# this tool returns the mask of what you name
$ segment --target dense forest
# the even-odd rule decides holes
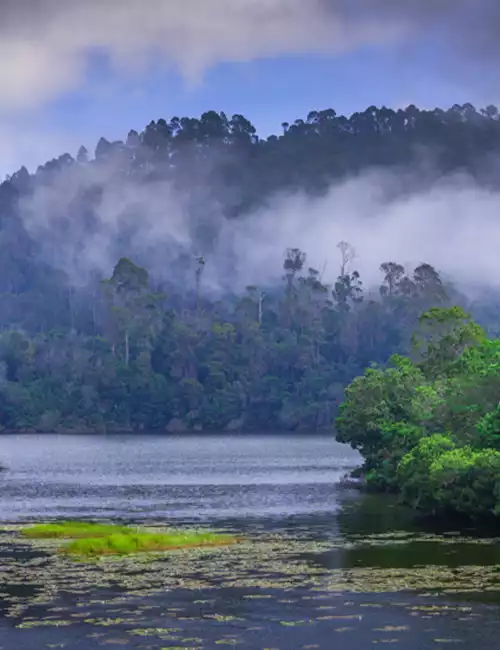
[[[30,174],[23,167],[0,186],[0,426],[5,430],[68,431],[157,430],[314,430],[331,428],[347,384],[373,363],[385,364],[394,353],[405,354],[411,350],[411,336],[421,314],[431,308],[461,304],[494,333],[500,321],[495,303],[472,305],[426,261],[407,269],[396,260],[380,260],[379,284],[365,284],[356,269],[355,242],[333,242],[331,254],[339,276],[328,284],[320,269],[313,268],[299,242],[285,242],[277,253],[282,267],[282,282],[235,291],[231,280],[235,259],[218,260],[228,284],[215,290],[207,280],[207,268],[217,253],[222,223],[248,219],[280,193],[297,192],[320,197],[335,182],[370,169],[398,170],[398,194],[417,190],[450,173],[465,173],[487,187],[499,186],[496,163],[500,145],[500,115],[494,106],[480,111],[467,104],[446,110],[421,111],[413,106],[397,111],[373,107],[346,118],[330,110],[311,112],[306,119],[283,124],[283,133],[262,140],[246,117],[208,111],[198,119],[188,118],[152,121],[141,134],[131,130],[125,142],[99,141],[93,158],[82,146],[75,159],[67,153]],[[162,205],[166,185],[175,194],[183,220],[183,237],[175,237]]]
[[[473,518],[500,517],[500,339],[488,339],[484,330],[459,307],[433,308],[421,315],[413,339],[411,358],[394,355],[389,368],[369,368],[349,386],[337,420],[338,439],[360,450],[365,459],[364,473],[369,486],[399,491],[404,501],[426,514],[447,514],[454,513]]]

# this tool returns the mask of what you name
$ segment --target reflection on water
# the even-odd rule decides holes
[[[466,531],[460,533],[419,523],[392,498],[363,494],[338,482],[359,460],[356,454],[327,437],[206,436],[170,438],[154,436],[7,436],[2,439],[0,462],[9,468],[0,478],[0,559],[2,583],[0,599],[0,648],[94,650],[112,645],[153,650],[176,648],[207,650],[226,645],[258,650],[306,648],[356,650],[387,644],[408,650],[449,647],[450,643],[497,650],[500,627],[500,540]],[[173,520],[179,525],[213,526],[241,533],[244,542],[232,548],[162,554],[153,558],[129,558],[93,564],[77,562],[53,551],[50,542],[28,542],[19,535],[20,521],[67,516],[101,518],[111,517],[157,525]]]

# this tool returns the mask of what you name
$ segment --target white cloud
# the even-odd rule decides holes
[[[123,69],[136,69],[153,56],[178,67],[190,81],[196,80],[206,68],[220,61],[246,61],[261,57],[308,52],[340,52],[366,45],[392,43],[425,29],[426,34],[437,32],[448,42],[457,41],[463,51],[472,43],[477,50],[480,42],[483,54],[499,53],[497,34],[500,20],[497,0],[478,0],[474,4],[467,0],[57,0],[2,0],[0,11],[0,108],[11,109],[36,106],[83,83],[89,54],[96,51],[104,52],[112,63]]]
[[[340,266],[338,242],[345,239],[355,247],[357,255],[353,268],[359,270],[367,287],[380,282],[379,265],[387,260],[405,264],[409,272],[422,262],[430,263],[469,291],[488,284],[500,289],[500,262],[498,257],[500,193],[481,187],[470,177],[457,175],[438,180],[430,188],[395,195],[394,189],[409,185],[409,178],[393,171],[373,171],[333,185],[325,196],[312,198],[302,193],[275,197],[268,207],[248,216],[233,220],[225,220],[216,208],[204,217],[204,224],[218,232],[215,249],[200,249],[187,216],[186,198],[166,182],[144,185],[117,178],[112,165],[108,168],[67,169],[54,176],[51,183],[40,188],[21,205],[26,225],[34,237],[51,251],[49,257],[67,271],[76,283],[85,279],[89,271],[97,269],[108,275],[120,254],[131,255],[153,272],[184,284],[194,281],[194,274],[183,275],[177,262],[180,251],[192,256],[203,254],[207,261],[203,279],[205,289],[230,288],[240,292],[249,284],[264,285],[281,281],[285,248],[299,247],[307,254],[306,268],[325,269],[324,281],[334,282]],[[102,192],[95,208],[96,221],[91,235],[82,219],[69,218],[63,230],[58,229],[57,222],[71,214],[71,204],[96,182],[101,184]],[[133,220],[133,251],[116,248],[132,216]]]
[[[423,262],[433,264],[442,272],[469,289],[482,284],[500,287],[500,265],[498,257],[500,193],[479,186],[470,177],[457,175],[439,181],[426,190],[390,198],[392,188],[402,181],[396,172],[369,172],[333,186],[325,197],[312,199],[300,194],[276,200],[269,210],[227,227],[234,228],[232,243],[237,253],[240,286],[250,283],[261,283],[281,277],[283,253],[286,247],[299,247],[308,254],[307,264],[321,270],[327,262],[326,280],[333,281],[338,272],[340,257],[335,245],[343,239],[355,246],[357,255],[353,268],[357,268],[368,286],[380,279],[379,264],[385,261],[394,261],[407,265],[407,271]]]

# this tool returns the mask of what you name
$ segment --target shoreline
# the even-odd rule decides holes
[[[21,435],[36,435],[40,436],[49,435],[86,435],[105,436],[122,435],[170,437],[184,437],[215,436],[240,437],[251,436],[274,437],[308,437],[312,436],[321,437],[331,437],[335,439],[335,434],[334,430],[324,429],[316,431],[278,430],[245,430],[237,431],[223,430],[219,431],[211,430],[195,430],[191,429],[184,431],[144,430],[129,428],[105,430],[78,428],[80,429],[67,429],[51,431],[41,431],[33,429],[6,429],[0,432],[0,437],[4,435],[8,436]]]

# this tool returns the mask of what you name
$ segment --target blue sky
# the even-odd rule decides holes
[[[140,130],[152,119],[184,115],[197,116],[207,110],[222,110],[228,114],[241,113],[251,120],[262,136],[281,131],[281,123],[303,117],[311,110],[333,108],[340,113],[350,113],[373,105],[385,105],[396,108],[413,103],[424,108],[443,106],[484,98],[483,104],[493,100],[478,84],[468,85],[444,79],[441,73],[434,73],[428,48],[422,48],[420,55],[414,52],[402,66],[398,55],[383,48],[366,47],[361,51],[340,56],[308,55],[285,56],[240,63],[221,63],[206,71],[199,84],[192,86],[176,71],[161,69],[149,69],[137,75],[129,75],[112,71],[103,59],[93,62],[85,85],[76,91],[63,94],[39,109],[20,113],[15,125],[26,125],[29,132],[38,130],[41,136],[52,134],[40,147],[24,147],[18,160],[12,160],[14,165],[24,161],[32,165],[67,150],[74,155],[77,144],[82,143],[92,152],[100,136],[110,139],[123,139],[131,128]],[[4,167],[0,172],[13,171]]]
[[[66,0],[64,6],[82,13],[64,13],[56,3],[52,14],[47,9],[30,27],[29,37],[19,37],[19,31],[2,33],[0,8],[0,37],[7,45],[5,60],[12,61],[12,71],[6,65],[0,74],[4,97],[0,97],[0,178],[25,164],[30,168],[66,151],[74,155],[80,143],[86,145],[92,153],[99,137],[123,140],[130,129],[141,130],[151,119],[184,115],[197,116],[207,110],[224,110],[227,114],[242,113],[253,122],[262,136],[279,131],[282,122],[306,116],[310,110],[333,108],[340,113],[350,113],[375,104],[399,108],[414,103],[425,109],[470,101],[480,106],[496,102],[498,77],[487,65],[461,58],[458,64],[458,53],[436,31],[417,29],[407,39],[406,23],[387,24],[344,18],[317,9],[306,14],[301,0],[238,0],[239,5],[227,4],[233,0],[207,0],[197,5],[200,12],[210,5],[214,15],[201,16],[199,22],[175,0],[149,0],[149,6],[156,2],[157,12],[138,26],[137,22],[142,3],[137,0],[110,1],[105,6],[95,0],[89,0],[81,6],[74,0]],[[137,52],[150,54],[165,41],[167,45],[162,57],[149,57],[139,72],[130,70]],[[263,24],[262,13],[255,17],[255,6],[268,13],[272,1],[277,8]],[[194,66],[200,74],[197,84],[189,83],[189,72]],[[178,10],[176,14],[167,13],[161,22],[165,6]],[[393,39],[396,27],[406,38]],[[23,14],[19,25],[24,29],[28,14]],[[118,18],[126,20],[115,28]],[[202,0],[185,0],[192,5]]]
[[[191,87],[178,72],[150,68],[145,74],[127,76],[114,74],[102,59],[93,64],[87,84],[80,92],[70,94],[53,103],[44,113],[49,124],[68,130],[78,129],[94,138],[99,135],[122,138],[130,128],[141,128],[153,118],[190,115],[197,116],[207,110],[223,110],[228,114],[243,113],[265,134],[279,130],[282,122],[304,117],[312,110],[333,107],[339,112],[348,113],[374,105],[405,106],[410,103],[432,106],[470,100],[467,87],[445,83],[440,75],[433,76],[431,55],[422,50],[420,57],[413,55],[404,67],[390,50],[370,47],[344,56],[308,55],[285,56],[242,63],[221,63],[206,71],[199,84]]]

